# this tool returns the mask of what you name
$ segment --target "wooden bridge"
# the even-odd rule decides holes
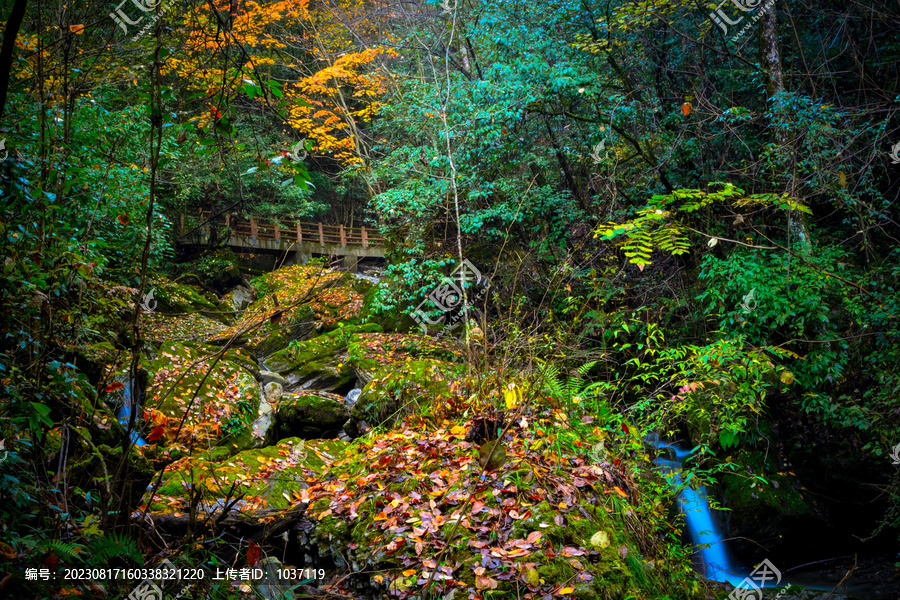
[[[350,228],[340,225],[294,221],[281,221],[281,225],[253,218],[246,219],[233,215],[220,215],[214,218],[209,212],[199,215],[201,225],[191,230],[186,230],[185,215],[180,215],[180,244],[206,244],[218,240],[227,235],[227,245],[239,251],[264,250],[295,253],[299,257],[308,257],[314,254],[348,257],[383,257],[385,253],[385,239],[373,234],[364,227]]]

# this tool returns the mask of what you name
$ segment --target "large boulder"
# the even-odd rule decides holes
[[[348,358],[359,380],[364,384],[369,382],[377,370],[389,365],[411,360],[432,359],[455,361],[462,359],[462,353],[449,342],[434,339],[427,336],[395,333],[391,334],[361,331],[352,336],[348,345]]]
[[[350,417],[344,425],[344,430],[352,437],[360,437],[368,426],[389,425],[412,413],[427,416],[432,414],[435,406],[455,402],[471,393],[471,387],[463,376],[465,369],[464,365],[431,359],[419,360],[409,360],[387,365],[375,370],[352,407]]]
[[[232,326],[209,340],[214,343],[224,343],[235,338],[243,345],[253,348],[258,356],[266,357],[286,347],[291,341],[310,337],[315,331],[334,326],[337,322],[351,319],[358,314],[361,298],[355,291],[338,285],[341,277],[340,272],[317,266],[291,265],[261,276],[252,282],[259,296],[246,309]]]
[[[212,445],[251,447],[257,443],[252,440],[251,426],[258,418],[262,391],[253,373],[245,366],[253,360],[239,350],[229,350],[216,362],[215,357],[219,349],[197,344],[167,342],[161,346],[157,356],[148,366],[153,374],[143,405],[146,422],[146,441],[157,446],[155,450],[172,458],[172,452],[185,453]]]
[[[303,389],[326,390],[334,390],[342,388],[354,382],[357,376],[347,357],[346,348],[353,334],[361,332],[376,332],[380,330],[376,324],[340,326],[334,330],[308,340],[296,342],[265,359],[265,364],[268,369],[278,372],[285,380],[285,389],[292,391]]]
[[[350,416],[350,406],[343,397],[325,392],[284,393],[278,402],[275,414],[275,419],[269,439],[277,439],[292,436],[308,439],[335,437]]]
[[[223,302],[230,306],[232,311],[241,312],[247,309],[257,297],[256,290],[242,285],[239,285],[223,296]]]

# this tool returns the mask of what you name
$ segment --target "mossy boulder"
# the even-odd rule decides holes
[[[536,441],[543,440],[543,424],[511,431],[503,440],[510,459],[500,469],[482,476],[476,447],[462,440],[469,423],[460,422],[432,431],[416,416],[373,439],[355,440],[342,459],[329,466],[328,478],[315,483],[305,492],[320,554],[331,557],[337,566],[353,574],[346,584],[365,597],[417,598],[434,573],[433,597],[567,597],[585,600],[621,600],[638,597],[693,598],[680,575],[691,567],[680,549],[670,553],[657,539],[637,499],[642,497],[618,469],[591,464],[575,453],[559,458],[558,468],[549,467],[558,454]],[[654,564],[667,563],[666,570],[651,573]]]
[[[211,341],[220,343],[237,336],[241,343],[256,350],[257,355],[265,357],[287,346],[292,340],[309,338],[313,331],[329,329],[342,321],[348,321],[356,317],[362,301],[361,297],[352,289],[338,285],[342,273],[317,265],[291,265],[263,275],[253,281],[258,297],[243,313],[238,321]]]
[[[304,393],[289,393],[283,394],[277,404],[273,426],[269,433],[270,439],[294,436],[306,439],[324,438],[336,436],[350,415],[350,408],[344,397],[325,392],[306,392]]]
[[[372,333],[361,332],[352,336],[348,345],[348,358],[361,382],[368,383],[374,375],[375,371],[385,366],[410,360],[431,359],[450,361],[462,361],[462,352],[449,342],[437,340],[423,335]]]
[[[308,480],[313,480],[321,475],[325,462],[341,457],[347,443],[335,440],[322,440],[306,441],[299,438],[289,438],[264,448],[247,450],[230,457],[226,449],[218,448],[180,459],[163,469],[162,483],[152,499],[147,491],[143,499],[154,513],[178,511],[188,507],[190,490],[200,494],[203,505],[210,508],[220,507],[225,498],[244,494],[237,508],[248,510],[262,508],[287,508],[296,503]]]
[[[329,390],[339,389],[356,380],[356,375],[347,357],[346,347],[354,333],[365,332],[376,332],[381,329],[375,324],[340,326],[334,330],[308,340],[296,342],[265,359],[265,366],[281,375],[286,380],[285,387],[288,391],[300,389]]]
[[[168,342],[162,345],[157,356],[149,365],[152,372],[152,380],[143,403],[148,442],[169,451],[189,452],[195,448],[205,448],[209,445],[233,444],[250,433],[250,426],[258,417],[262,391],[256,379],[245,366],[253,360],[240,350],[228,350],[218,361],[214,360],[219,349],[198,344]],[[187,411],[187,417],[182,426],[181,421]],[[239,446],[249,444],[244,438]]]
[[[360,429],[360,423],[364,421],[370,426],[385,425],[389,426],[406,416],[413,413],[425,416],[432,414],[435,404],[454,401],[463,389],[469,388],[461,378],[466,369],[464,365],[432,359],[418,360],[408,360],[378,368],[363,389],[351,412],[350,418],[344,426],[345,431],[352,437],[357,437],[363,433]]]
[[[225,324],[229,321],[229,316],[226,311],[228,307],[223,307],[215,295],[197,286],[177,282],[164,277],[153,277],[147,283],[145,295],[140,301],[155,312],[165,314],[177,314],[182,315],[197,313]]]

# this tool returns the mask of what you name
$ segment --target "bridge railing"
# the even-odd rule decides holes
[[[361,246],[365,248],[384,245],[385,241],[383,237],[375,235],[364,227],[348,228],[341,225],[326,225],[320,222],[316,223],[297,221],[282,221],[283,225],[253,218],[247,219],[231,215],[222,215],[210,220],[211,213],[201,213],[200,219],[204,233],[209,234],[211,224],[222,225],[230,228],[233,236],[240,237],[274,240],[296,241],[298,243],[316,243],[320,245]],[[185,215],[181,215],[180,231],[183,236],[185,230]]]

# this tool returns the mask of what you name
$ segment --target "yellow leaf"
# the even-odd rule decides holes
[[[610,544],[609,534],[602,530],[595,533],[591,538],[590,543],[595,546],[602,548],[607,548]]]
[[[780,378],[781,382],[789,386],[794,380],[794,376],[792,372],[786,370],[781,373]]]
[[[565,587],[559,590],[559,594],[563,595],[572,593],[575,589],[571,587]]]
[[[82,23],[77,25],[70,25],[69,27],[70,31],[71,31],[77,35],[82,35],[84,32],[85,27]]]
[[[504,399],[507,409],[511,409],[516,408],[518,404],[518,400],[520,395],[514,383],[510,383],[503,391]]]
[[[404,576],[409,577],[410,577],[416,574],[416,570],[412,569],[409,569],[402,572]]]
[[[537,587],[541,584],[540,576],[537,570],[533,568],[528,570],[526,576],[526,580],[528,584],[532,587]]]

